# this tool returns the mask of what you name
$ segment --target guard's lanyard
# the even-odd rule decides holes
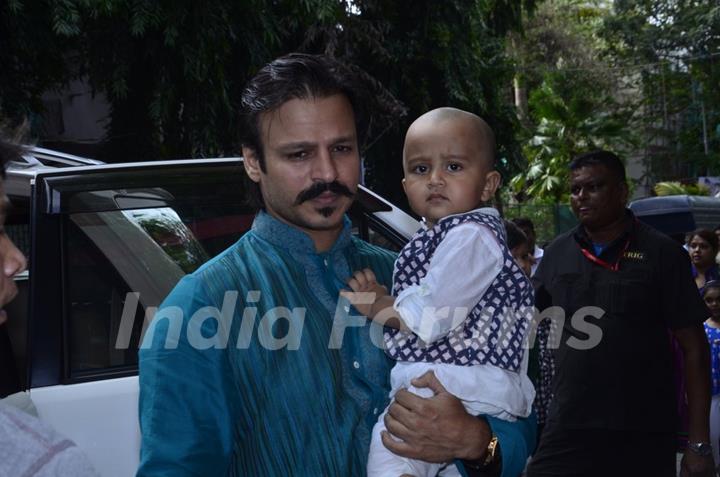
[[[581,249],[582,254],[589,260],[594,263],[608,270],[615,272],[619,271],[619,268],[621,260],[627,251],[629,247],[630,243],[630,237],[628,237],[617,259],[613,265],[601,259],[594,255],[588,250],[579,245]]]

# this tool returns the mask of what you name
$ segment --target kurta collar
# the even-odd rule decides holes
[[[275,218],[262,209],[255,217],[252,227],[252,231],[264,240],[279,248],[286,249],[294,253],[298,253],[317,254],[313,240],[306,233]],[[343,229],[331,249],[323,254],[331,254],[336,251],[341,250],[348,246],[351,240],[351,222],[346,215],[343,220]]]

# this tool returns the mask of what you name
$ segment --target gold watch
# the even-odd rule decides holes
[[[497,436],[493,436],[490,441],[488,445],[486,450],[486,454],[484,462],[484,466],[488,466],[494,462],[497,448],[498,442]]]

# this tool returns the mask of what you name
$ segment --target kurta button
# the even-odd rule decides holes
[[[377,415],[378,411],[378,409],[376,408],[373,409],[373,414],[376,415]]]
[[[347,314],[348,312],[349,314],[350,308],[349,306],[345,306],[344,309],[344,310]]]
[[[353,364],[353,365],[355,369],[359,369],[360,367],[360,363],[358,361],[354,361]]]

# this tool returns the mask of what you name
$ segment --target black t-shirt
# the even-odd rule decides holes
[[[556,372],[553,385],[554,397],[549,413],[549,421],[568,428],[594,428],[624,430],[671,431],[675,429],[677,411],[669,330],[700,325],[709,315],[693,281],[688,253],[673,240],[639,221],[629,212],[627,230],[597,256],[582,226],[557,238],[547,249],[533,280],[536,287],[536,303],[539,310],[548,312],[547,307],[561,307],[565,313],[565,322],[555,321],[563,330],[555,354]],[[584,309],[573,318],[577,311],[588,306],[597,307],[603,311]]]

